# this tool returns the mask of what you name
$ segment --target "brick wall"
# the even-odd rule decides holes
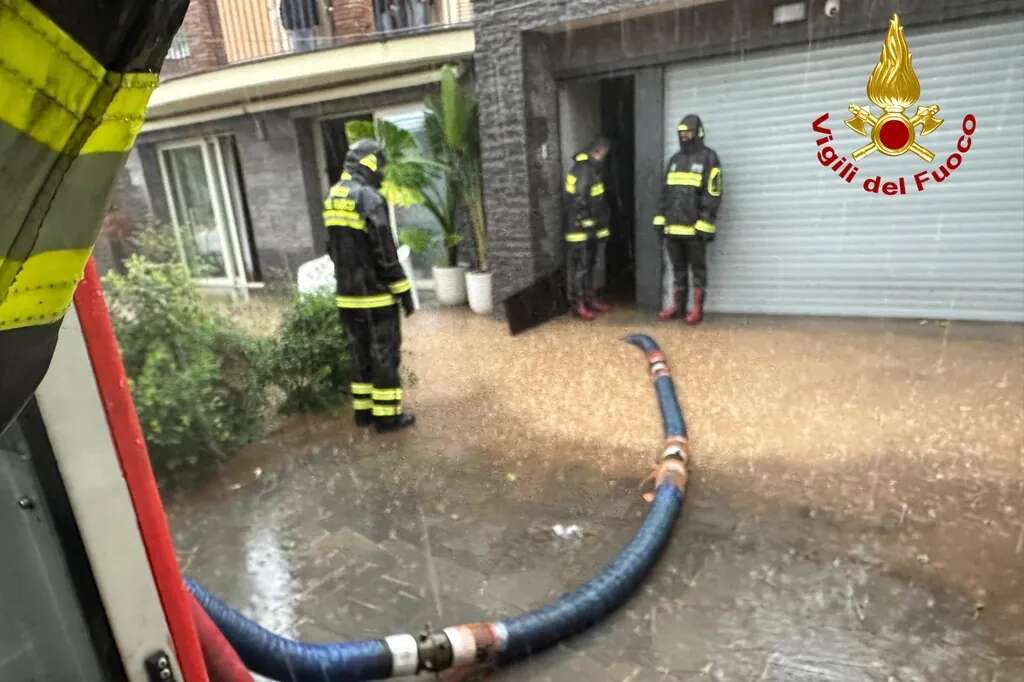
[[[202,69],[213,68],[226,63],[226,58],[218,8],[216,0],[191,0],[190,4],[183,21],[182,28],[187,38],[190,54],[188,61],[190,69]]]
[[[512,2],[508,0],[475,0],[475,71],[480,110],[486,210],[490,237],[496,301],[502,299],[558,266],[561,259],[560,177],[557,87],[556,76],[604,75],[617,70],[628,72],[662,64],[776,46],[801,44],[884,29],[891,13],[898,11],[905,25],[947,21],[978,15],[1020,11],[1020,3],[1009,0],[882,0],[870,3],[843,2],[841,16],[826,21],[822,11],[823,0],[810,1],[807,22],[777,28],[771,24],[772,3],[755,0],[726,0],[691,6],[654,0],[549,0],[545,2]],[[599,16],[608,17],[604,24],[560,32],[551,30],[575,21]]]
[[[373,0],[333,0],[332,4],[335,35],[343,38],[363,36],[374,33],[375,29],[373,7]]]

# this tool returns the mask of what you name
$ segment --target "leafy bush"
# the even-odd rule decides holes
[[[272,354],[270,365],[273,382],[283,390],[285,397],[280,409],[282,413],[317,412],[339,406],[349,395],[350,373],[346,340],[338,315],[333,295],[322,294],[297,297],[286,314]]]
[[[231,322],[205,305],[183,264],[171,262],[158,263],[136,253],[125,262],[125,274],[109,273],[105,279],[115,326],[136,407],[155,465],[170,471],[184,464],[194,464],[204,457],[226,457],[238,447],[259,438],[265,430],[268,399],[266,387],[268,344],[237,330]]]
[[[428,253],[439,240],[430,230],[420,227],[399,228],[399,242],[404,245],[408,246],[412,254],[416,254],[420,255]]]

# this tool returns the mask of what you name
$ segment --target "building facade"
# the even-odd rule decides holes
[[[1018,109],[1024,81],[1024,24],[1022,3],[1005,1],[823,2],[586,0],[535,2],[479,0],[475,4],[477,90],[480,99],[486,203],[498,300],[559,269],[562,259],[562,184],[571,154],[600,132],[615,144],[610,161],[614,222],[606,275],[609,287],[649,308],[660,304],[665,273],[658,234],[652,229],[665,160],[676,150],[675,124],[685,113],[699,113],[724,167],[724,200],[710,257],[709,310],[726,312],[1024,320],[1024,170],[1024,131]],[[815,120],[830,131],[838,154],[849,154],[866,141],[845,125],[850,104],[870,106],[864,91],[893,14],[898,11],[922,90],[917,106],[939,105],[944,124],[918,141],[936,156],[930,162],[909,153],[894,158],[876,152],[861,159],[855,181],[847,182],[819,160]],[[951,160],[966,129],[974,125],[968,151]],[[942,178],[947,162],[959,166]],[[923,190],[912,185],[921,172]]]
[[[277,280],[294,282],[297,266],[325,252],[320,212],[325,191],[337,179],[347,147],[344,124],[354,119],[386,119],[421,136],[425,97],[436,89],[440,66],[451,63],[469,69],[474,47],[471,6],[466,0],[403,3],[402,14],[385,18],[375,0],[291,0],[295,6],[317,16],[310,32],[297,33],[284,26],[281,4],[290,0],[192,0],[186,19],[165,62],[162,83],[151,100],[145,124],[116,187],[96,256],[103,269],[114,267],[130,250],[130,233],[149,223],[173,233],[193,277],[205,286],[247,290]],[[405,209],[396,211],[395,222],[424,226],[424,215]]]

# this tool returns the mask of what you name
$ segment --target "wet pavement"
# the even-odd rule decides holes
[[[499,322],[447,310],[422,312],[406,322],[406,366],[417,376],[406,401],[422,421],[413,431],[381,437],[351,426],[347,417],[298,419],[198,482],[166,487],[167,504],[183,570],[263,624],[284,634],[319,641],[369,637],[512,615],[541,605],[590,577],[630,539],[645,511],[639,488],[661,446],[658,412],[641,353],[617,340],[628,331],[648,330],[665,348],[693,436],[694,466],[682,519],[651,578],[621,610],[586,634],[509,669],[479,673],[482,680],[656,680],[1008,682],[1024,678],[1024,327],[957,323],[718,316],[696,330],[677,324],[651,324],[634,310],[619,311],[593,325],[563,319],[513,339]],[[578,524],[581,537],[559,537],[551,528]]]

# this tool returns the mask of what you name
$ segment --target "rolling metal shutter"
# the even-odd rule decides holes
[[[710,252],[709,308],[714,311],[826,315],[851,315],[1024,321],[1024,22],[1016,19],[935,30],[908,28],[905,32],[922,89],[918,105],[938,104],[945,123],[930,135],[917,140],[937,155],[929,164],[910,153],[894,158],[876,152],[862,159],[855,180],[849,185],[818,162],[812,121],[827,111],[837,153],[848,154],[867,141],[844,126],[849,103],[869,105],[864,88],[881,49],[884,32],[850,41],[833,41],[803,48],[679,64],[666,68],[666,158],[677,150],[675,124],[685,113],[698,113],[704,121],[709,146],[717,151],[723,163],[724,201],[718,220],[718,236]],[[919,194],[913,186],[913,174],[938,167],[956,147],[964,115],[975,114],[978,126],[961,166],[940,185],[931,180]],[[902,197],[865,193],[861,183],[877,174],[886,179],[908,178],[908,193]]]

